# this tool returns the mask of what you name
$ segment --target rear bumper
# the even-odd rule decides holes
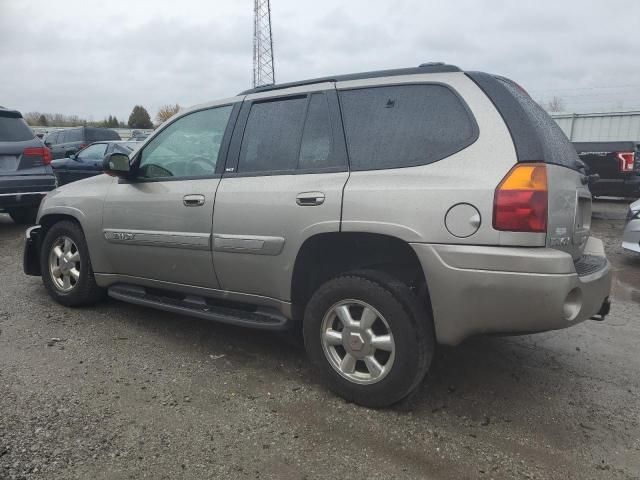
[[[4,176],[0,176],[0,208],[5,208],[29,206],[37,206],[45,195],[56,188],[56,178],[52,173],[45,175]]]
[[[611,270],[601,241],[590,237],[584,254],[602,258],[601,268],[581,277],[577,274],[570,255],[554,249],[447,245],[412,244],[425,272],[433,310],[437,341],[443,344],[456,345],[469,336],[482,333],[521,334],[560,329],[574,325],[605,311],[602,306],[608,301],[611,284]]]
[[[629,175],[623,178],[613,179],[602,179],[597,181],[591,188],[593,195],[625,197],[640,197],[640,175]]]

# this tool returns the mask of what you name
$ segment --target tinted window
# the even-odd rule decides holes
[[[578,169],[578,158],[575,149],[562,130],[543,108],[538,105],[529,95],[516,84],[508,79],[498,78],[498,80],[508,91],[525,113],[529,123],[530,134],[536,134],[541,144],[542,154],[542,158],[536,158],[537,162],[543,160],[548,163],[559,164],[574,169]]]
[[[89,128],[91,129],[87,129],[85,134],[87,142],[91,142],[103,140],[120,140],[120,136],[114,130],[106,129],[93,129]]]
[[[293,170],[296,168],[307,98],[305,97],[259,103],[254,103],[251,107],[242,142],[238,167],[238,172],[255,172]]]
[[[214,174],[223,137],[230,114],[233,106],[225,106],[192,113],[177,120],[160,132],[143,150],[139,168],[139,176],[144,178],[205,176]]]
[[[79,151],[78,157],[83,160],[98,160],[103,158],[106,154],[107,144],[102,143],[98,144],[91,145],[87,147],[80,152]]]
[[[5,116],[0,116],[0,141],[26,141],[34,138],[34,134],[30,128],[22,118],[18,118]]]
[[[303,132],[298,165],[298,169],[307,169],[328,167],[340,165],[342,164],[334,153],[332,129],[327,100],[325,94],[321,93],[311,95]]]
[[[59,131],[57,135],[56,143],[59,144],[65,143],[67,140],[68,134],[67,136],[67,131]]]
[[[83,140],[82,133],[82,129],[70,129],[72,130],[67,130],[63,133],[65,133],[65,138],[64,143],[75,142],[82,142]]]
[[[384,169],[428,164],[444,158],[470,145],[477,137],[476,125],[459,97],[446,87],[439,85],[406,85],[352,90],[339,92],[351,166],[352,170]]]

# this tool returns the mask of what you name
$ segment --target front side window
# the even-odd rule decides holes
[[[347,90],[339,92],[351,168],[355,170],[368,170],[396,168],[428,164],[445,158],[472,144],[478,136],[475,122],[459,97],[445,86],[433,84],[419,85],[405,85]]]
[[[278,171],[294,171],[298,162],[299,147],[307,101],[307,96],[252,104],[242,141],[238,166],[238,173]]]
[[[158,134],[142,151],[138,172],[138,178],[187,177],[209,176],[215,173],[220,147],[233,106],[224,106],[192,113],[180,118],[172,123]]]
[[[107,144],[100,143],[98,144],[94,144],[87,147],[78,153],[78,158],[81,160],[97,160],[101,159],[105,156],[106,152]]]

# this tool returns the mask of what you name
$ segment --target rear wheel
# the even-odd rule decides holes
[[[35,223],[38,211],[38,207],[21,207],[19,208],[15,208],[8,210],[9,215],[16,224],[33,224]]]
[[[434,349],[434,341],[432,320],[426,309],[406,285],[393,277],[379,272],[359,271],[334,278],[323,285],[315,292],[306,308],[304,323],[304,339],[308,355],[331,389],[346,399],[368,407],[384,407],[400,401],[416,388],[428,370]]]
[[[41,269],[43,282],[49,293],[57,302],[67,306],[78,306],[94,303],[104,297],[104,290],[97,286],[94,276],[84,235],[79,225],[71,221],[62,221],[53,225],[47,232],[42,243],[41,254]]]

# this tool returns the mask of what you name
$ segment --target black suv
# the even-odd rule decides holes
[[[56,181],[50,163],[52,159],[51,152],[33,132],[24,120],[20,112],[0,107],[0,210],[8,213],[16,223],[33,223],[41,200],[44,195],[56,187]]]
[[[77,127],[53,132],[47,135],[45,139],[45,145],[50,148],[54,159],[69,157],[90,144],[97,141],[121,140],[119,134],[114,130],[106,128],[86,127]]]
[[[636,142],[574,142],[574,146],[580,158],[585,165],[587,173],[599,175],[599,179],[590,185],[590,189],[593,196],[603,196],[630,197],[635,198],[640,197],[640,153]]]

